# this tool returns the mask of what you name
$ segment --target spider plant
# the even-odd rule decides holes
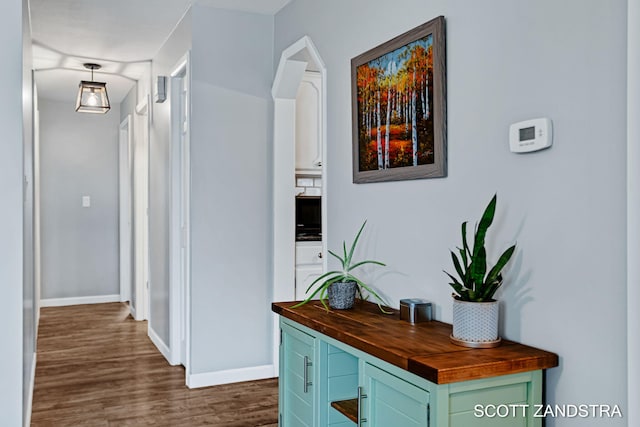
[[[343,252],[342,257],[329,249],[329,253],[339,261],[342,269],[330,271],[321,275],[309,285],[306,292],[309,292],[316,284],[321,283],[306,299],[291,307],[295,308],[305,304],[312,300],[317,294],[326,311],[330,310],[326,302],[328,289],[333,283],[342,282],[355,282],[358,294],[363,300],[363,290],[367,291],[369,295],[374,296],[381,311],[385,313],[391,313],[384,310],[382,304],[387,305],[386,301],[377,294],[372,288],[367,285],[360,279],[352,274],[353,270],[364,265],[373,264],[381,266],[386,266],[381,262],[373,260],[367,260],[354,262],[353,257],[357,243],[367,222],[365,219],[348,251],[346,242],[343,241]]]
[[[497,195],[494,195],[484,212],[474,234],[473,248],[470,248],[467,242],[467,222],[462,222],[462,248],[458,248],[459,256],[451,250],[452,259],[458,278],[445,271],[452,281],[450,285],[456,293],[454,297],[460,301],[481,302],[493,301],[493,296],[502,283],[502,276],[501,271],[514,253],[516,245],[510,247],[502,253],[495,265],[487,272],[488,267],[486,256],[485,239],[487,232],[493,221],[497,202]]]

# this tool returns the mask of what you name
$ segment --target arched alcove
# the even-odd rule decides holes
[[[272,88],[272,96],[274,100],[273,197],[273,301],[289,301],[295,298],[295,146],[296,98],[299,86],[306,71],[318,72],[322,78],[321,106],[322,110],[321,134],[322,154],[322,176],[324,180],[322,192],[322,228],[326,235],[326,121],[326,68],[317,50],[308,36],[304,36],[282,52]],[[274,316],[274,363],[277,367],[279,335],[276,316]],[[326,238],[324,238],[322,248],[324,267],[326,272]]]

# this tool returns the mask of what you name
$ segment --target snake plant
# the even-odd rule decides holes
[[[494,195],[485,210],[476,228],[473,243],[473,248],[470,248],[467,242],[467,222],[462,222],[462,248],[457,248],[459,256],[451,250],[452,259],[458,278],[445,271],[452,281],[450,285],[455,291],[454,297],[460,301],[481,302],[493,301],[493,296],[502,283],[503,278],[501,272],[514,253],[516,245],[510,247],[502,253],[495,265],[489,270],[487,264],[487,255],[485,245],[485,239],[487,232],[493,221],[497,202],[497,195]]]

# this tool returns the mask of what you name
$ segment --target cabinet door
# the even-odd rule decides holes
[[[315,287],[306,294],[306,290],[313,281],[317,279],[322,273],[322,264],[318,265],[307,265],[297,266],[295,270],[295,296],[296,300],[303,300],[314,291]]]
[[[316,413],[317,409],[314,404],[317,388],[314,383],[314,363],[316,359],[316,342],[315,338],[286,325],[282,325],[282,337],[280,353],[280,380],[281,384],[280,391],[280,405],[281,427],[309,427],[314,426],[314,421],[317,417]]]
[[[308,264],[312,264],[322,266],[322,242],[320,241],[315,242],[307,241],[303,241],[301,242],[296,242],[295,251],[295,262],[296,266]]]
[[[322,137],[321,133],[322,129],[321,125],[322,121],[322,107],[321,102],[322,98],[321,79],[321,74],[314,72],[306,72],[299,87],[296,99],[296,169],[300,171],[321,171],[322,149],[321,145]]]
[[[429,423],[429,393],[421,388],[365,362],[364,368],[360,402],[361,408],[361,424],[370,427],[389,427],[393,426],[412,427],[427,427]]]

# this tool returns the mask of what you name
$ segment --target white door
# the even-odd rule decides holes
[[[172,179],[171,235],[170,322],[170,335],[171,363],[185,365],[185,374],[189,376],[188,329],[190,266],[190,134],[189,128],[190,114],[188,54],[176,66],[171,76],[171,115],[172,137],[171,157]]]
[[[133,153],[134,177],[133,214],[134,220],[133,229],[134,249],[133,253],[134,289],[133,297],[134,303],[134,319],[139,320],[146,320],[149,316],[149,303],[148,280],[149,275],[148,248],[148,160],[149,152],[148,123],[148,100],[144,101],[136,106],[136,113],[134,121],[134,127],[135,133]]]
[[[189,256],[189,217],[190,195],[190,165],[189,146],[188,81],[185,75],[180,80],[180,127],[179,143],[180,149],[180,224],[181,236],[180,259],[180,306],[183,320],[186,312],[188,283],[190,279]],[[186,357],[186,322],[182,321],[180,329],[180,352],[183,363]]]

